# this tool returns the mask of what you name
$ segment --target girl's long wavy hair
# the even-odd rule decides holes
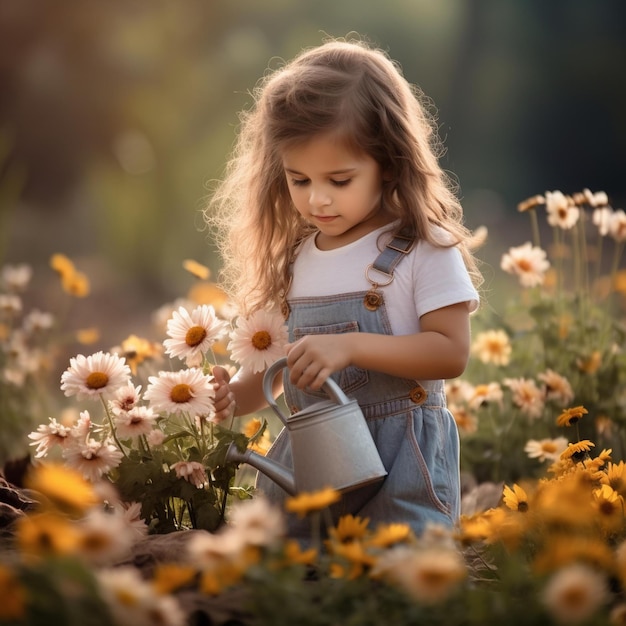
[[[282,150],[322,133],[337,131],[352,149],[365,152],[378,162],[385,173],[382,201],[386,211],[400,221],[400,228],[410,227],[419,239],[424,239],[436,245],[457,245],[461,251],[475,285],[482,281],[472,252],[471,233],[464,227],[462,208],[455,194],[456,184],[438,164],[443,151],[430,101],[417,87],[407,82],[398,66],[383,52],[362,41],[331,40],[319,46],[302,52],[290,62],[263,77],[253,91],[254,101],[252,108],[241,113],[238,137],[223,180],[216,184],[204,213],[222,257],[221,281],[245,315],[259,309],[280,306],[289,286],[289,267],[297,244],[314,229],[303,220],[292,204],[282,164]],[[449,233],[445,243],[436,238],[431,225],[438,225]]]

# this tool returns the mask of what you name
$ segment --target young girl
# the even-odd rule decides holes
[[[466,367],[470,343],[469,314],[478,307],[477,287],[480,279],[470,248],[470,234],[462,224],[462,209],[440,164],[436,128],[420,91],[409,84],[386,54],[359,41],[332,40],[305,52],[262,80],[255,92],[255,106],[242,114],[238,141],[224,181],[217,187],[207,214],[208,223],[219,226],[218,241],[223,257],[223,280],[245,315],[260,309],[280,307],[287,319],[290,337],[283,380],[286,405],[295,412],[327,396],[320,387],[330,376],[360,405],[388,474],[378,491],[364,503],[347,493],[340,510],[369,519],[372,527],[381,522],[407,523],[419,535],[428,521],[453,526],[460,510],[458,429],[445,404],[444,379],[458,377]],[[267,405],[261,389],[262,374],[241,370],[231,381],[220,368],[215,369],[217,419],[252,413]],[[268,455],[287,466],[292,462],[287,433],[280,433]],[[256,484],[272,501],[280,502],[287,494],[261,473]],[[294,521],[290,530],[294,535],[307,532]],[[281,391],[279,376],[275,392]]]

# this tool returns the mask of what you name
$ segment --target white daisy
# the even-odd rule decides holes
[[[592,207],[596,207],[607,206],[609,203],[609,199],[607,194],[603,191],[595,192],[591,192],[589,189],[585,188],[582,193],[585,198],[586,202]]]
[[[256,497],[250,500],[242,501],[232,507],[230,519],[233,531],[241,534],[244,542],[256,546],[270,546],[274,544],[285,534],[285,521],[281,510],[277,507],[270,504],[268,500],[262,497]]]
[[[19,296],[12,294],[0,294],[0,313],[4,314],[8,317],[15,316],[21,312],[23,307],[22,300]]]
[[[22,291],[26,288],[32,277],[33,271],[31,266],[24,264],[18,265],[7,265],[2,267],[1,275],[2,283],[7,290],[14,292],[18,292]]]
[[[559,438],[552,439],[548,438],[539,440],[530,439],[525,445],[524,450],[527,454],[529,458],[535,458],[542,462],[547,460],[554,461],[559,460],[561,453],[567,448],[569,441],[564,437],[557,437]]]
[[[378,561],[373,571],[373,576],[382,575],[398,585],[420,602],[426,604],[435,604],[443,602],[453,591],[461,581],[467,577],[467,569],[462,557],[458,551],[452,548],[436,546],[418,550],[407,546],[400,546],[387,551]]]
[[[613,212],[612,208],[608,206],[600,206],[593,211],[592,220],[593,224],[597,226],[599,234],[604,237],[608,235],[610,231]]]
[[[158,413],[179,413],[184,412],[195,415],[211,415],[213,411],[213,400],[215,393],[212,383],[212,377],[204,374],[199,368],[191,368],[175,372],[160,372],[158,377],[153,376],[149,377],[149,384],[143,398],[149,400],[154,411]]]
[[[543,284],[546,271],[550,268],[550,264],[546,257],[546,252],[542,249],[538,247],[533,247],[529,241],[521,246],[510,248],[508,253],[504,254],[501,260],[501,269],[510,274],[518,275],[522,287],[532,287],[538,285]]]
[[[145,624],[150,623],[145,614],[146,608],[155,602],[157,595],[154,589],[141,575],[138,568],[124,565],[108,569],[100,568],[96,571],[100,591],[114,619],[116,624]]]
[[[25,317],[23,321],[23,327],[26,332],[30,334],[39,332],[50,329],[54,324],[54,316],[50,313],[41,311],[37,309],[32,309]]]
[[[126,557],[135,537],[134,533],[122,515],[114,511],[106,512],[101,509],[91,509],[84,517],[79,520],[77,527],[80,531],[79,552],[91,564],[100,566],[113,564]]]
[[[163,342],[167,354],[186,360],[187,366],[192,367],[199,366],[202,362],[203,357],[213,344],[227,332],[228,323],[217,317],[213,306],[204,304],[197,307],[190,313],[182,306],[172,313],[172,318],[168,320],[166,332],[170,338]]]
[[[580,216],[580,210],[572,201],[572,199],[566,196],[561,191],[545,192],[547,217],[548,222],[551,226],[555,226],[565,230],[571,229],[577,222]]]
[[[609,232],[611,236],[615,241],[620,242],[626,241],[626,212],[621,209],[617,209],[611,216]]]
[[[131,374],[129,366],[125,363],[125,359],[121,358],[116,354],[105,353],[100,351],[90,356],[79,355],[70,359],[70,366],[63,374],[61,378],[61,390],[68,396],[76,395],[78,400],[85,399],[95,399],[104,394],[112,394],[128,383]]]
[[[204,570],[211,570],[221,563],[228,562],[235,562],[240,559],[243,551],[249,545],[241,533],[235,532],[231,525],[225,525],[220,531],[213,533],[202,533],[194,534],[187,543],[187,549],[189,561],[198,568]]]
[[[140,406],[136,406],[127,411],[122,411],[116,415],[114,421],[117,434],[120,439],[132,438],[136,438],[141,435],[146,435],[152,431],[157,416],[150,407]]]
[[[284,348],[288,340],[288,332],[282,316],[276,312],[258,311],[248,318],[238,317],[236,323],[236,327],[231,334],[231,340],[228,345],[232,360],[238,363],[243,367],[248,368],[255,372],[261,372],[284,355]]]
[[[543,599],[552,616],[559,622],[565,624],[577,624],[587,621],[608,599],[607,583],[605,577],[599,572],[586,565],[576,563],[563,568],[553,575],[544,588]]]
[[[112,443],[108,440],[102,442],[94,439],[89,439],[83,443],[75,439],[72,445],[66,447],[63,453],[63,456],[69,466],[82,474],[88,480],[92,482],[96,482],[105,474],[119,465],[123,457],[123,453]]]
[[[99,589],[111,612],[115,624],[174,626],[184,626],[189,622],[177,598],[172,595],[162,595],[158,593],[154,585],[143,578],[138,568],[131,566],[123,565],[107,569],[103,568],[98,569],[96,573]]]
[[[62,424],[58,423],[56,419],[50,417],[47,425],[43,424],[38,427],[36,431],[30,433],[28,437],[33,440],[29,445],[37,446],[36,451],[35,458],[41,458],[46,456],[52,447],[57,445],[64,446],[69,440],[71,428]]]

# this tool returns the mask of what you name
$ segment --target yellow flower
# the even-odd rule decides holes
[[[583,562],[591,564],[610,572],[614,562],[613,554],[609,546],[599,537],[586,537],[578,535],[556,534],[546,539],[544,549],[538,553],[533,563],[534,571],[539,574],[544,574],[576,562]]]
[[[221,289],[218,285],[212,282],[203,280],[195,283],[188,291],[188,299],[197,304],[203,304],[212,305],[218,312],[223,313],[224,309],[228,307],[229,299],[225,291]]]
[[[202,280],[208,279],[210,275],[210,269],[196,261],[191,259],[187,259],[183,261],[183,268],[194,276]]]
[[[363,543],[355,540],[350,542],[334,544],[332,550],[335,556],[345,560],[350,564],[350,569],[346,572],[345,577],[350,580],[354,580],[363,574],[365,570],[371,568],[376,562],[376,557],[369,553]]]
[[[587,530],[593,523],[593,515],[591,503],[592,499],[592,486],[586,476],[581,472],[570,470],[569,474],[565,473],[554,480],[544,480],[539,482],[532,501],[532,507],[535,518],[540,520],[544,523],[564,528],[581,528]]]
[[[7,567],[0,564],[0,620],[21,622],[25,616],[26,608],[26,591],[13,571]]]
[[[156,566],[152,580],[152,585],[159,594],[168,594],[187,585],[192,582],[197,572],[194,567],[170,563],[163,563]]]
[[[272,443],[270,437],[269,431],[265,428],[266,422],[258,418],[252,418],[246,422],[243,428],[243,433],[247,438],[251,440],[248,445],[248,448],[264,456],[266,455]]]
[[[163,345],[159,344],[132,334],[121,342],[121,344],[112,351],[117,352],[120,356],[125,358],[126,362],[129,366],[133,375],[137,375],[138,366],[146,361],[159,359],[163,352]]]
[[[374,547],[387,548],[402,543],[407,543],[414,540],[413,532],[409,525],[400,523],[391,523],[378,526],[377,530],[368,543]]]
[[[83,272],[76,271],[72,274],[67,276],[63,276],[61,282],[64,291],[70,295],[80,298],[88,296],[90,292],[90,285],[88,277]]]
[[[366,536],[369,522],[369,518],[354,517],[353,515],[344,515],[339,520],[336,526],[330,530],[330,537],[333,542],[345,543],[362,539]]]
[[[62,278],[65,276],[71,276],[75,271],[75,267],[72,261],[66,256],[60,253],[57,253],[52,255],[50,259],[50,267],[59,274]]]
[[[596,350],[589,355],[580,358],[575,361],[578,367],[583,373],[590,374],[594,374],[599,368],[601,364],[601,352]]]
[[[572,458],[575,460],[580,460],[579,457],[584,457],[585,453],[588,453],[591,448],[595,446],[595,444],[589,440],[582,440],[576,443],[569,443],[567,449],[561,453],[561,459],[565,459]]]
[[[471,516],[462,515],[460,519],[458,538],[463,544],[470,545],[477,542],[492,542],[497,538],[497,534],[496,530],[503,520],[507,515],[506,511],[500,508],[493,508]]]
[[[215,567],[202,571],[199,586],[200,590],[208,595],[215,596],[220,594],[223,590],[235,585],[242,579],[245,569],[238,563],[228,561],[224,561]]]
[[[263,420],[255,417],[248,420],[244,426],[243,433],[246,437],[250,439],[256,435],[264,424]]]
[[[563,411],[558,417],[556,422],[557,426],[570,426],[574,424],[580,420],[583,416],[589,412],[582,406],[578,406],[576,407],[570,408]]]
[[[73,513],[82,513],[99,501],[92,485],[79,473],[61,464],[51,463],[39,465],[31,470],[26,478],[26,486],[31,489],[42,494],[48,498],[53,505],[66,512]]]
[[[596,489],[593,493],[594,497],[593,504],[599,524],[606,532],[611,533],[619,531],[623,527],[624,521],[624,498],[620,495],[608,485],[602,484],[600,488]]]
[[[94,343],[100,339],[100,333],[99,329],[95,327],[80,329],[76,331],[76,337],[77,341],[83,345],[90,345]]]
[[[623,460],[618,463],[609,462],[604,473],[603,474],[600,479],[603,484],[608,485],[615,491],[624,497],[626,494],[626,465]]]
[[[340,492],[329,487],[313,492],[303,492],[286,500],[285,507],[287,511],[295,513],[300,517],[303,517],[309,513],[316,511],[322,510],[339,501],[341,497]]]
[[[529,507],[527,494],[518,484],[514,484],[512,489],[505,485],[504,487],[503,494],[504,504],[510,509],[514,511],[527,512]]]
[[[295,540],[287,540],[284,545],[284,551],[287,564],[293,564],[312,565],[316,562],[318,554],[316,549],[312,548],[305,550],[303,550],[299,542]]]
[[[45,512],[19,518],[16,523],[16,534],[17,542],[22,552],[26,554],[42,556],[51,554],[64,555],[75,553],[79,546],[80,535],[76,528],[67,517],[54,512]]]

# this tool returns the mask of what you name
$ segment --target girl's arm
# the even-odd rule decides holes
[[[253,373],[243,369],[239,370],[230,380],[226,369],[217,365],[213,370],[215,393],[214,404],[215,412],[214,421],[218,423],[230,417],[247,415],[259,411],[268,406],[262,387],[264,372]],[[282,391],[282,377],[277,375],[273,383],[273,393],[276,398]]]
[[[460,303],[441,308],[420,317],[420,332],[410,335],[389,335],[369,333],[350,333],[330,335],[309,335],[287,346],[287,356],[291,382],[301,388],[319,389],[331,374],[350,365],[408,379],[425,380],[455,378],[464,372],[469,357],[470,341],[469,307],[467,303]]]

